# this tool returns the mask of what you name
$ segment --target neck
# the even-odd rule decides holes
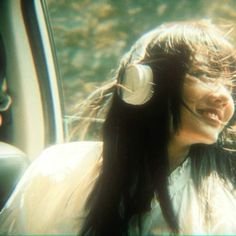
[[[190,147],[191,146],[186,144],[175,135],[171,138],[171,139],[168,146],[168,154],[170,169],[170,171],[172,171],[182,163],[187,157],[189,152]]]

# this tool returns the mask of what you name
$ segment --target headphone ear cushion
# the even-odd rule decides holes
[[[149,101],[152,96],[153,92],[153,73],[151,67],[150,67],[146,65],[138,64],[128,66],[125,70],[124,75],[121,81],[121,89],[120,94],[123,101],[129,104],[134,105],[140,105],[144,104],[148,101]]]

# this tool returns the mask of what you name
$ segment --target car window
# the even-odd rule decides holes
[[[2,0],[0,3],[0,33],[6,54],[4,66],[6,71],[5,74],[7,88],[12,100],[12,105],[8,112],[2,113],[3,117],[3,124],[0,128],[0,141],[9,143],[25,152],[30,160],[36,158],[42,150],[51,145],[64,142],[64,130],[62,114],[64,114],[62,105],[63,99],[62,92],[60,88],[60,77],[57,68],[53,39],[48,22],[48,13],[44,6],[46,5],[44,0],[32,1],[14,1]]]
[[[112,79],[113,70],[117,67],[119,58],[126,52],[135,39],[145,32],[164,22],[179,20],[191,19],[208,18],[230,20],[234,20],[236,13],[233,0],[228,1],[200,0],[195,1],[181,0],[178,1],[170,0],[136,1],[128,0],[103,0],[99,1],[89,0],[72,0],[68,1],[60,0],[46,0],[47,5],[55,42],[63,88],[65,109],[64,120],[68,131],[67,136],[67,140],[74,140],[84,138],[84,135],[77,130],[75,133],[77,124],[82,121],[79,116],[79,104],[98,87],[106,81]],[[95,119],[98,126],[94,126],[94,132],[86,138],[93,139],[99,139],[96,130],[103,123],[103,115],[100,119]]]

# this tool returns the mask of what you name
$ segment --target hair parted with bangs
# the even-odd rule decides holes
[[[99,177],[87,202],[88,214],[80,235],[128,235],[128,231],[130,219],[135,215],[141,218],[144,213],[150,210],[151,201],[155,195],[158,198],[163,215],[171,230],[175,233],[179,232],[178,219],[174,213],[167,186],[169,167],[167,149],[171,134],[170,125],[176,133],[180,125],[180,109],[183,104],[182,97],[183,79],[188,75],[199,77],[203,75],[216,80],[222,80],[234,89],[234,79],[236,75],[236,60],[234,49],[221,31],[209,21],[205,20],[192,21],[164,24],[141,37],[122,59],[116,75],[116,84],[108,113],[103,128],[103,166]],[[117,88],[127,66],[136,63],[147,65],[151,67],[154,77],[154,92],[152,97],[146,104],[136,106],[127,104],[120,99]],[[193,145],[190,151],[190,155],[193,160],[194,176],[199,176],[199,162],[211,156],[215,156],[217,171],[228,176],[235,181],[233,170],[230,166],[233,146],[235,148],[235,115],[221,134],[217,143],[212,145]],[[194,178],[196,185],[200,186],[201,178]],[[206,167],[205,176],[212,170]],[[227,162],[227,167],[223,166],[222,162]],[[235,101],[235,92],[233,96]],[[227,171],[222,170],[227,168]]]

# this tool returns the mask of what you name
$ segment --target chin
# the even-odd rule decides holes
[[[196,131],[194,136],[192,136],[193,143],[197,143],[206,144],[210,145],[216,143],[222,130],[220,129],[216,129],[209,127],[201,129],[200,127],[197,131]],[[194,140],[195,138],[195,142]]]
[[[201,143],[206,144],[210,145],[216,143],[218,139],[213,139],[215,140],[211,139],[213,140],[208,140],[204,142]]]
[[[218,133],[214,132],[216,133],[213,133],[206,135],[203,142],[201,143],[208,144],[210,144],[208,145],[216,143],[218,139],[220,133],[216,132]]]

